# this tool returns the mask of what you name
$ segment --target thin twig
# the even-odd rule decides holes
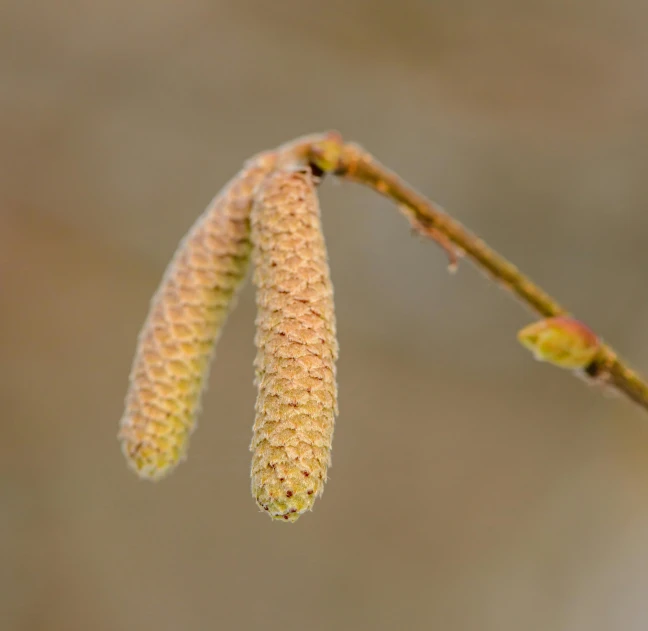
[[[449,255],[452,263],[456,260],[457,251],[466,254],[478,268],[488,273],[497,283],[511,291],[524,305],[544,318],[567,315],[567,311],[559,303],[532,281],[515,266],[435,204],[416,191],[359,146],[352,143],[343,143],[338,133],[332,132],[311,146],[310,160],[317,168],[369,187],[396,203],[419,233],[438,242]],[[605,385],[621,393],[648,411],[648,385],[643,378],[625,364],[611,347],[602,344],[591,364],[578,374]]]

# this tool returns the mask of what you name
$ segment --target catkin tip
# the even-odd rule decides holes
[[[122,441],[122,451],[131,469],[142,479],[152,481],[158,481],[165,477],[186,456],[179,448],[171,449],[166,445],[155,444],[155,440],[147,443],[130,441],[121,434],[119,437]]]

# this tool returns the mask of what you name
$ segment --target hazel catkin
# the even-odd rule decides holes
[[[259,506],[273,518],[293,522],[306,510],[311,510],[315,500],[322,492],[327,477],[337,404],[336,361],[338,355],[332,288],[317,196],[311,172],[307,170],[278,170],[267,177],[256,195],[251,215],[252,257],[255,268],[253,279],[257,288],[256,381],[258,392],[252,444],[252,492]]]
[[[143,478],[157,479],[162,477],[185,457],[189,436],[195,428],[197,414],[214,346],[248,266],[251,247],[249,237],[249,217],[253,195],[259,184],[277,162],[277,152],[265,152],[248,161],[240,172],[215,198],[195,223],[179,246],[151,303],[148,315],[140,334],[130,376],[130,383],[119,433],[123,451],[131,467]]]

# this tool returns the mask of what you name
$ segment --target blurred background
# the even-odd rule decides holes
[[[414,235],[388,202],[354,185],[325,182],[321,195],[338,311],[340,404],[329,483],[314,512],[288,527],[259,514],[249,491],[249,443],[253,418],[254,295],[248,285],[219,345],[200,422],[187,462],[161,484],[142,483],[127,469],[115,438],[137,334],[166,263],[186,229],[249,155],[302,134],[334,128],[357,141],[498,248],[607,339],[639,369],[648,373],[648,213],[648,40],[645,35],[648,5],[638,0],[489,0],[330,0],[326,3],[198,0],[29,2],[0,1],[0,401],[3,417],[0,451],[0,628],[7,631],[179,629],[415,629],[563,631],[644,630],[648,625],[648,418],[624,399],[605,397],[559,370],[532,361],[514,334],[534,318],[466,262],[450,277],[442,251]]]

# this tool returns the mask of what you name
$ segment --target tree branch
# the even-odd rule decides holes
[[[509,290],[527,307],[544,318],[568,315],[567,311],[547,293],[533,282],[515,266],[435,204],[423,196],[356,144],[343,142],[339,134],[330,132],[311,143],[309,161],[318,169],[367,186],[394,202],[408,218],[416,230],[422,235],[438,242],[450,255],[451,264],[455,263],[457,254],[464,254],[471,259],[475,266],[484,271],[499,284]],[[614,350],[606,344],[601,344],[593,360],[577,374],[593,382],[603,384],[625,396],[648,411],[648,384],[619,358]]]

